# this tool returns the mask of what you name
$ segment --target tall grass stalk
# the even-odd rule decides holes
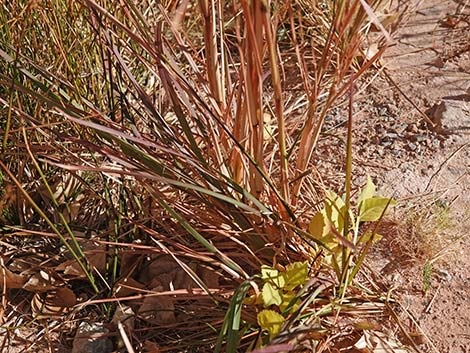
[[[370,59],[361,54],[371,20],[369,12],[379,4],[380,0],[372,0],[367,8],[362,1],[257,1],[239,0],[226,3],[214,0],[183,1],[178,4],[128,0],[101,2],[90,0],[79,0],[68,7],[64,1],[54,0],[50,4],[14,2],[2,5],[0,48],[0,84],[10,90],[3,90],[0,102],[7,108],[6,123],[3,128],[3,158],[0,164],[41,218],[62,240],[87,275],[91,286],[98,294],[118,281],[121,263],[119,245],[133,243],[129,227],[137,228],[142,241],[158,245],[159,251],[171,252],[176,264],[207,293],[212,293],[198,274],[185,261],[196,260],[218,274],[221,285],[235,292],[232,300],[219,300],[216,309],[206,316],[207,328],[196,335],[210,334],[213,326],[220,330],[216,348],[234,352],[245,337],[252,337],[256,325],[254,309],[247,308],[243,301],[261,264],[282,267],[294,261],[309,261],[328,251],[322,242],[308,243],[303,225],[312,213],[311,207],[321,201],[322,190],[314,190],[310,173],[313,155],[328,111],[384,52],[385,45]],[[5,146],[19,144],[23,139],[28,147],[28,170],[31,180],[41,180],[47,188],[49,183],[43,171],[44,167],[58,168],[59,173],[83,171],[95,175],[80,182],[107,210],[105,220],[95,224],[100,231],[112,230],[106,241],[115,245],[104,284],[96,282],[77,243],[77,252],[62,238],[61,227],[74,239],[68,220],[62,216],[58,224],[35,202],[13,171],[20,160]],[[351,187],[352,106],[350,107],[346,177],[347,213],[350,207]],[[344,292],[358,268],[350,269],[351,252],[344,246],[340,281]],[[9,26],[6,13],[25,29]],[[98,219],[91,208],[80,210],[93,220]],[[186,339],[175,330],[168,334],[181,342]],[[288,88],[297,85],[303,88],[293,94]],[[354,240],[348,232],[341,235],[348,242]],[[173,327],[191,326],[189,320]],[[314,199],[305,200],[311,195],[320,195]]]

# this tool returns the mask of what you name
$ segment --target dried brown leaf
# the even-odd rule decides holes
[[[132,295],[141,292],[138,290],[144,289],[145,285],[129,276],[128,278],[123,278],[119,280],[115,283],[113,292],[116,297],[124,297]]]
[[[57,275],[50,272],[51,271],[45,272],[47,271],[40,270],[40,271],[33,273],[24,284],[22,288],[29,291],[34,292],[45,292],[49,291],[54,290],[64,283],[59,279]]]
[[[138,311],[139,316],[148,322],[156,325],[165,324],[170,324],[176,322],[175,311],[174,303],[172,298],[164,296],[147,296]],[[152,289],[153,292],[161,292],[163,289],[162,285]]]
[[[66,287],[61,287],[48,292],[38,293],[35,294],[32,300],[31,305],[34,317],[38,319],[44,319],[57,318],[61,316],[77,303],[77,299],[73,291]]]
[[[5,285],[6,288],[22,288],[26,281],[26,278],[20,275],[14,273],[10,271],[6,268],[1,268],[0,271],[0,287],[1,289]]]

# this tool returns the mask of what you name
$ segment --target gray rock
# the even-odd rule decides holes
[[[439,139],[433,139],[431,143],[431,147],[433,147],[437,149],[437,148],[441,147],[441,143]]]
[[[422,134],[418,135],[413,135],[411,138],[412,141],[419,142],[425,142],[427,138],[427,136]]]
[[[415,165],[414,167],[413,163],[409,162],[405,162],[404,164],[403,162],[400,169],[404,172],[409,171],[413,172],[415,169]]]
[[[436,272],[438,276],[441,280],[442,281],[450,282],[452,280],[452,276],[447,270],[443,269],[437,269]]]
[[[401,135],[402,134],[407,130],[408,126],[407,124],[399,124],[394,127],[394,128],[397,134]]]
[[[389,132],[390,133],[385,133],[383,136],[384,139],[391,140],[397,139],[399,137],[397,133]]]
[[[111,353],[113,350],[113,345],[111,341],[108,337],[109,330],[101,323],[96,323],[82,322],[79,326],[77,332],[73,341],[72,353]]]

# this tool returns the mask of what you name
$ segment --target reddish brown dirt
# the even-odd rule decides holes
[[[470,5],[468,1],[427,0],[419,2],[398,34],[396,44],[386,54],[382,65],[403,93],[382,74],[371,86],[372,95],[357,102],[362,111],[358,115],[357,131],[359,161],[356,167],[357,175],[369,173],[375,175],[383,193],[404,201],[395,213],[399,224],[398,230],[386,236],[372,258],[372,264],[386,279],[389,286],[393,286],[402,306],[406,308],[419,325],[417,342],[422,352],[461,353],[470,352],[470,260],[468,231],[470,227]],[[436,123],[436,132],[422,121],[422,116],[404,94]],[[428,280],[422,273],[429,262],[433,265]],[[412,203],[420,206],[412,208]]]
[[[399,202],[394,214],[397,225],[388,228],[383,239],[369,257],[370,265],[409,313],[403,312],[401,319],[415,339],[421,352],[460,353],[470,352],[470,260],[468,232],[470,225],[470,2],[463,0],[427,0],[423,1],[402,1],[400,6],[409,6],[409,14],[394,37],[394,45],[387,51],[378,74],[366,90],[356,95],[354,118],[354,162],[353,171],[356,186],[362,185],[367,174],[371,175],[383,194],[396,198]],[[326,137],[321,140],[316,155],[317,167],[328,176],[325,185],[335,185],[340,190],[344,175],[343,171],[344,161],[335,151],[344,151],[345,128],[347,109],[340,107],[330,113],[326,121]],[[433,121],[434,129],[423,118],[423,112]],[[335,142],[330,138],[332,134],[339,138]]]

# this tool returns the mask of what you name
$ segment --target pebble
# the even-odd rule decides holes
[[[409,144],[408,142],[408,147],[411,151],[415,151],[418,147],[417,145],[411,142]]]
[[[453,277],[452,276],[447,270],[443,269],[437,269],[436,272],[440,279],[444,281],[449,282],[451,281]]]
[[[397,133],[401,135],[402,134],[407,130],[408,125],[406,124],[399,124],[394,127],[394,128],[396,132]]]
[[[413,172],[415,168],[415,167],[412,163],[408,162],[406,162],[402,164],[400,169],[404,172],[406,171],[410,171]]]
[[[109,331],[104,325],[103,323],[90,323],[85,321],[80,324],[75,337],[73,343],[72,353],[87,353],[91,352],[96,353],[111,353],[113,350],[113,345],[111,341],[107,335]]]
[[[383,136],[384,139],[396,139],[400,136],[396,133],[385,133]]]
[[[441,142],[437,139],[433,139],[431,142],[431,147],[438,148],[441,146]]]
[[[419,130],[416,124],[412,123],[413,124],[409,124],[407,128],[408,131],[412,133],[417,133]]]
[[[425,142],[427,138],[427,136],[425,135],[413,135],[412,138],[413,141],[418,142]]]

